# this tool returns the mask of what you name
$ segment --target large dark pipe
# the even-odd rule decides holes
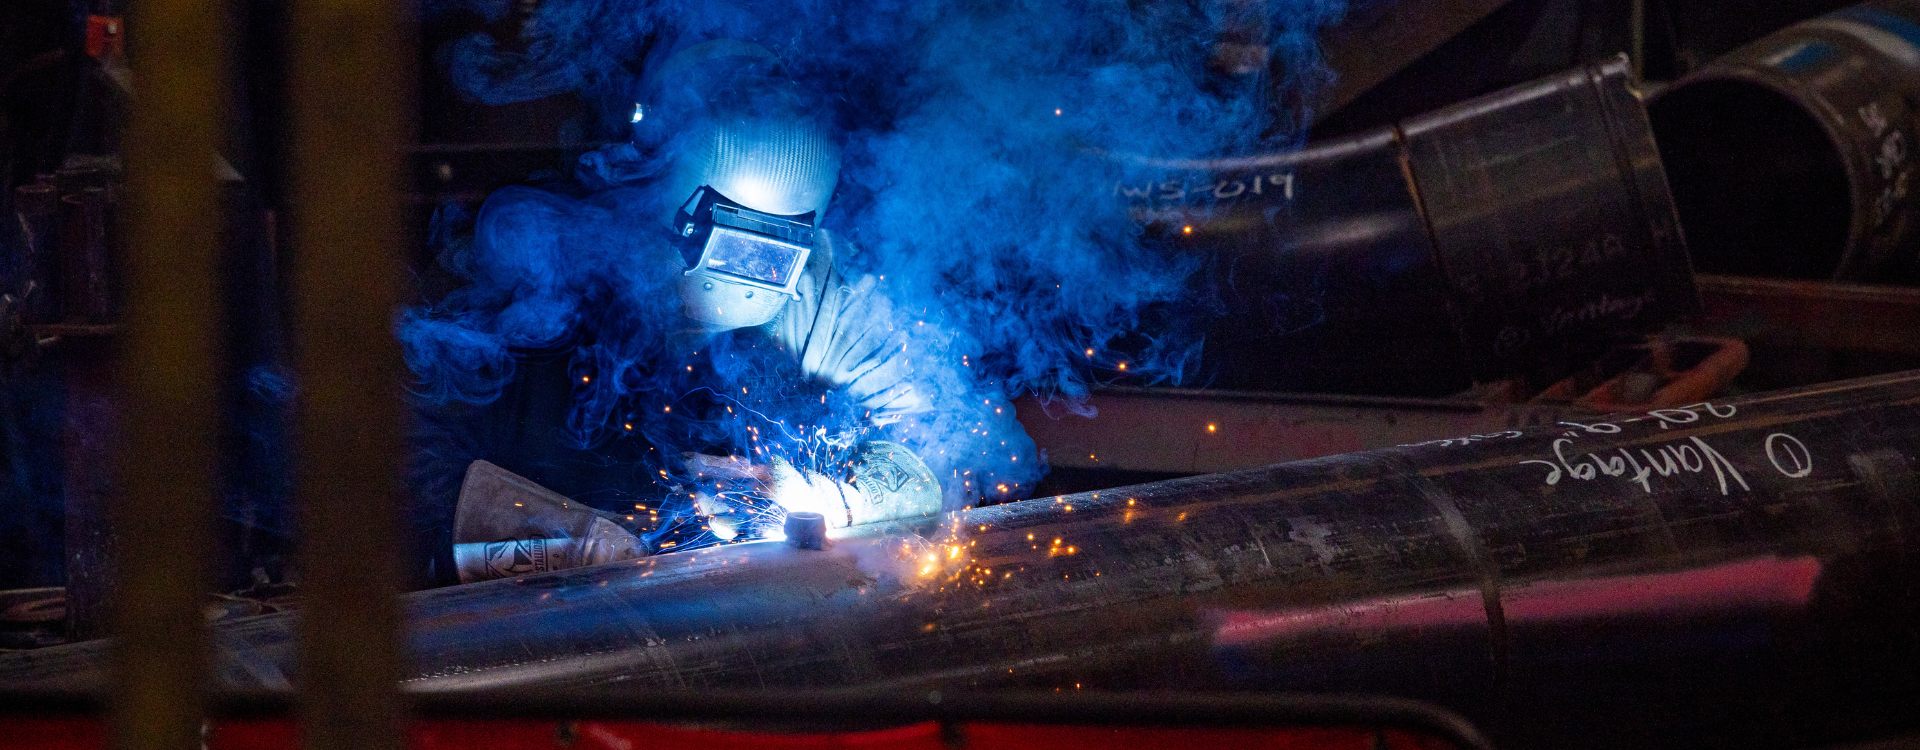
[[[1529,431],[1485,435],[958,512],[914,533],[867,533],[819,553],[767,541],[413,594],[406,599],[413,635],[412,691],[445,692],[533,685],[695,687],[857,686],[908,691],[1022,688],[1375,692],[1433,700],[1467,715],[1510,743],[1550,746],[1788,746],[1872,733],[1909,720],[1920,685],[1920,597],[1910,575],[1920,521],[1920,371]],[[294,615],[267,615],[218,628],[219,675],[232,688],[287,688]],[[99,682],[100,645],[90,643],[0,656],[0,686],[80,689]]]
[[[1920,283],[1920,186],[1913,183],[1920,110],[1920,1],[1876,0],[1803,22],[1741,48],[1674,83],[1648,106],[1696,265],[1703,273],[1898,283]]]
[[[1207,298],[1221,302],[1206,341],[1207,386],[1230,389],[1443,396],[1476,382],[1521,377],[1542,387],[1595,359],[1614,343],[1663,326],[1697,309],[1689,262],[1650,130],[1625,57],[1534,81],[1369,132],[1272,156],[1207,160],[1143,160],[1167,170],[1162,180],[1110,186],[1150,234],[1209,259]]]

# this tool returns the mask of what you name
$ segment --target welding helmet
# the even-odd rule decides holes
[[[674,203],[670,225],[687,264],[677,286],[686,316],[718,330],[762,325],[774,319],[798,293],[797,285],[815,246],[817,223],[839,178],[840,148],[813,97],[780,71],[777,59],[762,47],[732,40],[715,40],[678,52],[657,68],[648,87],[657,106],[641,105],[658,123],[648,128],[672,128],[670,136],[653,135],[668,152],[663,195]],[[638,127],[637,139],[649,139]]]

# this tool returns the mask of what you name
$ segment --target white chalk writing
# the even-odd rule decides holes
[[[1619,448],[1605,454],[1590,453],[1570,456],[1565,449],[1574,442],[1571,438],[1557,438],[1553,444],[1554,460],[1524,460],[1521,464],[1540,464],[1550,468],[1543,482],[1551,487],[1567,477],[1580,481],[1591,481],[1601,476],[1614,477],[1624,476],[1648,493],[1653,493],[1653,476],[1668,477],[1685,472],[1697,474],[1711,469],[1715,475],[1720,493],[1725,496],[1736,483],[1744,492],[1752,490],[1737,468],[1718,451],[1699,437],[1689,437],[1686,442],[1638,450],[1638,459],[1628,448]]]
[[[1670,429],[1671,425],[1695,423],[1707,416],[1723,419],[1731,418],[1738,413],[1737,406],[1701,402],[1684,406],[1650,410],[1642,415],[1619,420],[1619,424],[1609,423],[1599,423],[1587,424],[1564,421],[1556,424],[1573,428],[1562,433],[1569,438],[1583,433],[1592,434],[1618,434],[1621,430],[1621,425],[1653,420],[1663,429]]]
[[[1396,447],[1423,447],[1427,446],[1448,447],[1466,445],[1483,440],[1494,439],[1506,439],[1522,437],[1524,433],[1514,430],[1488,434],[1479,434],[1428,441],[1410,444],[1403,444]]]
[[[1221,179],[1195,183],[1186,181],[1148,182],[1133,184],[1116,180],[1112,190],[1114,196],[1129,199],[1167,203],[1183,203],[1208,199],[1223,201],[1248,196],[1267,196],[1272,194],[1291,201],[1295,196],[1295,175],[1290,172]]]
[[[1905,132],[1897,128],[1890,127],[1889,118],[1881,109],[1879,102],[1871,102],[1856,110],[1862,122],[1879,141],[1877,152],[1872,157],[1882,185],[1876,204],[1878,220],[1883,222],[1890,218],[1908,192],[1911,172],[1907,167],[1910,153]]]
[[[1608,319],[1630,320],[1639,316],[1646,306],[1656,301],[1656,292],[1648,291],[1636,296],[1622,299],[1605,293],[1579,306],[1559,308],[1539,318],[1540,327],[1549,335],[1557,334],[1570,326]]]
[[[1772,433],[1765,438],[1765,449],[1770,462],[1777,471],[1788,478],[1804,478],[1811,474],[1813,468],[1811,453],[1803,442],[1791,435],[1784,433]]]

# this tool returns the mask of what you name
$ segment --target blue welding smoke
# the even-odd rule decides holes
[[[705,0],[548,0],[532,10],[515,45],[476,35],[440,50],[437,58],[463,92],[493,105],[571,92],[594,104],[611,145],[586,156],[575,179],[498,191],[473,218],[445,211],[435,232],[446,259],[470,283],[433,305],[410,311],[400,329],[422,399],[436,404],[486,404],[510,386],[525,351],[565,349],[576,385],[566,438],[584,449],[642,432],[657,449],[643,473],[682,487],[674,451],[727,451],[725,444],[785,455],[832,454],[862,428],[859,409],[818,386],[782,385],[781,364],[750,331],[709,336],[687,331],[671,286],[683,262],[661,231],[664,207],[685,197],[657,194],[666,145],[627,142],[644,71],[681,49],[718,37],[751,41],[777,54],[784,72],[814,92],[820,115],[843,134],[845,157],[838,190],[821,223],[846,241],[839,261],[849,278],[872,274],[895,312],[886,329],[916,361],[920,386],[937,397],[941,415],[881,428],[882,436],[911,443],[946,480],[963,481],[970,497],[1018,497],[1044,473],[1044,461],[1013,420],[1006,398],[1027,391],[1076,406],[1090,384],[1106,379],[1175,383],[1191,379],[1204,341],[1193,326],[1142,326],[1156,310],[1201,311],[1209,303],[1188,297],[1200,260],[1170,251],[1129,220],[1115,186],[1164,178],[1144,157],[1224,156],[1276,150],[1296,144],[1308,113],[1299,105],[1329,81],[1314,39],[1345,12],[1344,0]],[[497,18],[529,5],[498,0],[441,0],[428,13],[469,12]]]

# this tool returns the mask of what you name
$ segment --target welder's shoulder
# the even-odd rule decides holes
[[[824,229],[816,231],[814,247],[807,261],[805,273],[822,285],[832,280],[841,280],[844,276],[844,262],[858,254],[858,248],[851,243],[843,240],[838,235]]]
[[[800,297],[798,308],[806,308],[810,316],[818,306],[841,307],[867,302],[878,283],[872,275],[850,270],[847,261],[859,253],[858,247],[826,230],[816,232],[816,241],[796,290]],[[788,313],[792,312],[795,306],[789,305]]]

